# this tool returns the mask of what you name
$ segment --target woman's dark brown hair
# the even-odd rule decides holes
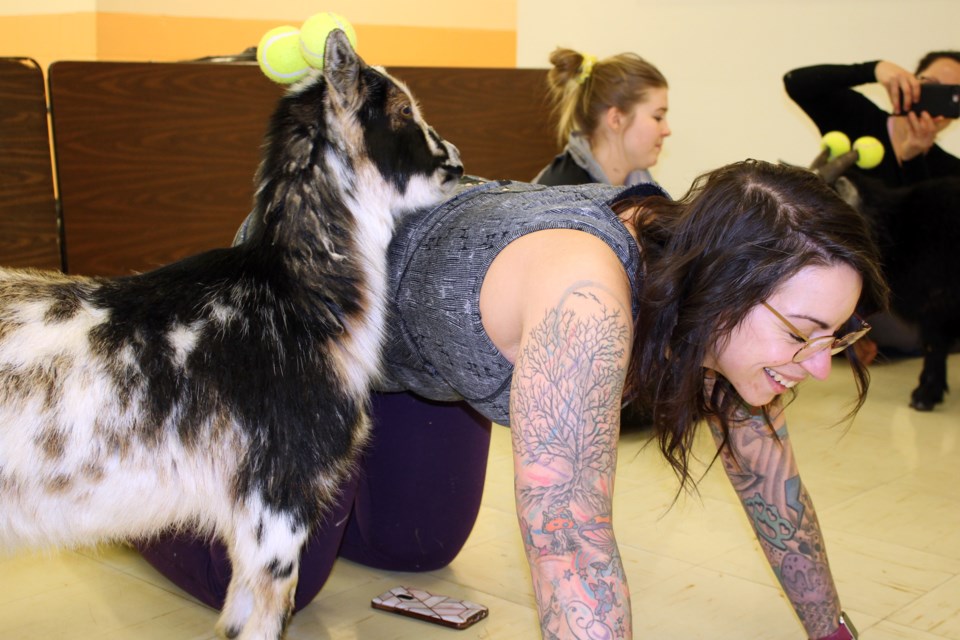
[[[687,195],[677,202],[661,197],[643,199],[636,215],[644,259],[640,312],[636,322],[633,352],[627,376],[628,394],[639,399],[642,406],[652,409],[659,446],[684,485],[690,478],[688,461],[697,423],[706,418],[717,417],[726,435],[732,409],[741,401],[730,383],[720,377],[711,396],[705,396],[703,363],[709,350],[722,345],[753,308],[770,297],[784,283],[805,267],[847,264],[863,277],[860,313],[869,313],[886,307],[888,288],[880,270],[879,255],[865,220],[818,177],[807,170],[757,161],[744,161],[699,177]],[[850,415],[862,406],[870,379],[867,370],[850,348],[846,352],[858,386],[858,400]]]
[[[960,64],[960,51],[944,50],[939,51],[933,51],[926,54],[918,63],[916,71],[916,75],[920,75],[935,62],[940,59],[949,59]]]

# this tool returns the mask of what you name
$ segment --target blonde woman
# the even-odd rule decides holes
[[[547,185],[579,184],[592,182],[628,186],[643,182],[653,182],[648,169],[656,164],[665,139],[671,132],[667,119],[668,103],[668,84],[662,73],[653,65],[634,53],[623,53],[600,60],[570,49],[558,48],[549,56],[552,67],[548,74],[548,85],[557,118],[558,145],[565,145],[564,149],[533,181]]]

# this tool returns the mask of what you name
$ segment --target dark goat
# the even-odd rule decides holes
[[[858,172],[845,172],[856,158],[855,150],[826,164],[815,162],[815,170],[869,220],[881,252],[884,271],[891,289],[891,310],[906,321],[918,326],[924,359],[918,387],[912,391],[910,406],[919,411],[931,411],[942,399],[947,387],[946,359],[951,345],[960,335],[960,241],[960,178],[937,178],[900,188],[889,188],[877,180]]]

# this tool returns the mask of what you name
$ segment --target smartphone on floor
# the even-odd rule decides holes
[[[461,600],[411,587],[399,586],[372,598],[371,607],[457,629],[464,629],[487,617],[488,609],[483,605],[465,600]]]

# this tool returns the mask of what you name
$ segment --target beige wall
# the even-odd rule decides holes
[[[0,15],[5,16],[30,15],[42,15],[87,12],[96,11],[97,0],[36,0],[32,2],[21,0],[0,0]]]
[[[568,0],[518,0],[518,67],[544,67],[548,51],[561,44],[602,56],[632,49],[659,67],[670,83],[670,122],[673,132],[653,173],[675,197],[683,194],[697,174],[726,163],[749,157],[807,165],[818,151],[819,133],[802,111],[784,94],[781,78],[787,70],[808,64],[888,59],[912,70],[923,53],[936,49],[960,49],[960,2],[952,0],[605,0],[601,9],[584,18],[584,2]],[[954,124],[942,138],[944,147],[960,156],[960,124]],[[885,107],[890,105],[875,85],[867,93]]]
[[[656,63],[670,80],[670,122],[674,131],[653,173],[672,194],[680,196],[700,172],[747,157],[804,164],[816,154],[819,136],[813,124],[783,93],[781,76],[792,67],[823,62],[852,62],[886,57],[910,69],[924,52],[933,49],[959,49],[960,2],[956,0],[610,0],[590,5],[578,0],[495,0],[477,3],[458,3],[447,0],[333,0],[319,5],[313,0],[275,0],[269,3],[233,0],[0,0],[0,55],[32,56],[45,66],[56,59],[172,60],[236,52],[255,44],[266,29],[282,24],[297,24],[319,9],[336,11],[348,16],[357,28],[360,53],[371,63],[391,65],[546,67],[548,51],[561,44],[602,56],[632,49]],[[942,138],[944,147],[960,156],[960,125],[955,125]],[[886,107],[884,94],[871,86],[866,93]]]

